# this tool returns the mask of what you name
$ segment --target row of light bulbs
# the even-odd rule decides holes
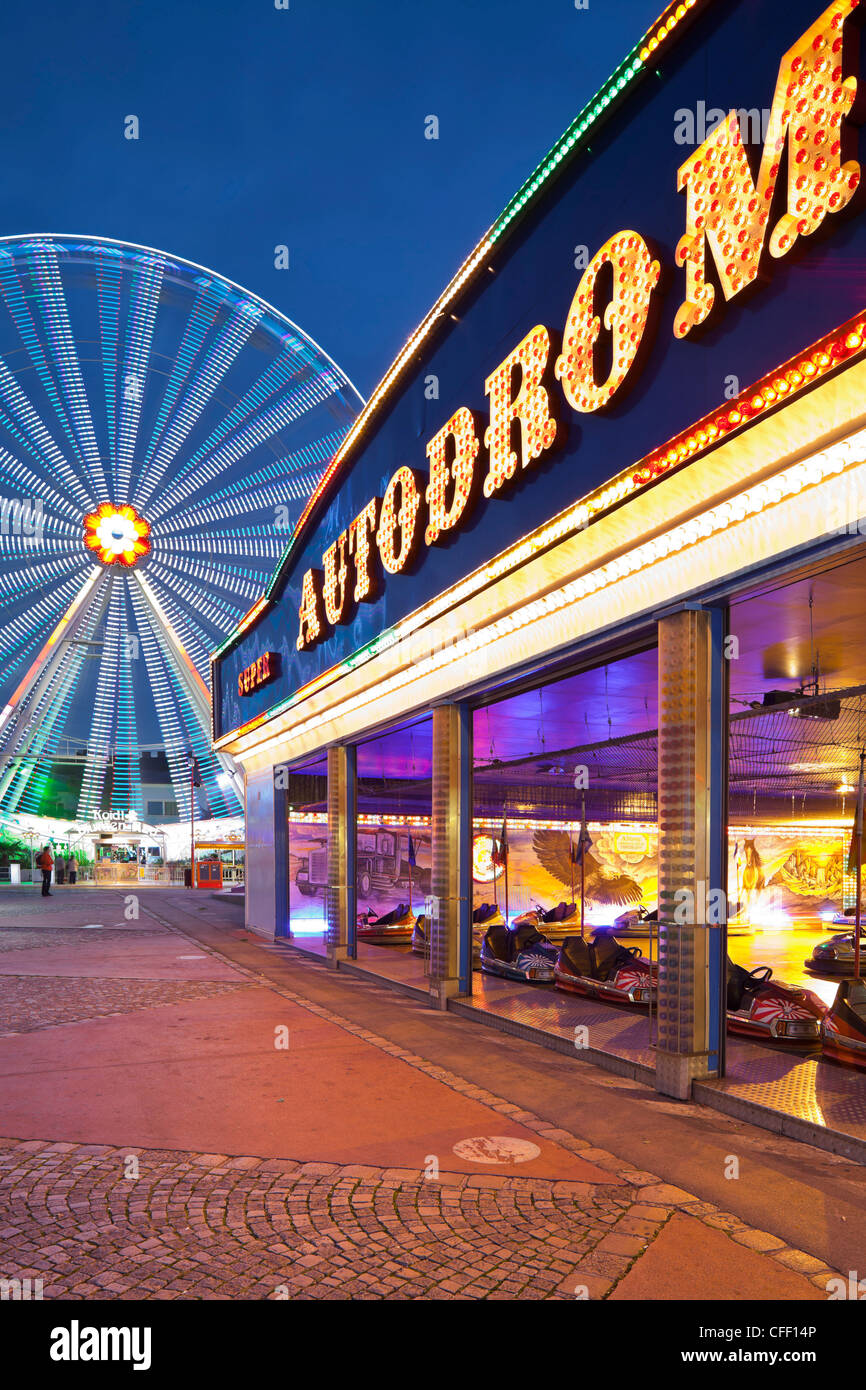
[[[407,684],[418,684],[448,665],[452,665],[531,625],[536,624],[580,601],[697,544],[714,535],[731,530],[751,516],[770,510],[784,500],[858,465],[866,456],[866,429],[782,471],[778,475],[636,547],[613,560],[494,621],[479,632],[471,632],[450,646],[381,681],[374,695],[377,701],[399,693]],[[292,736],[300,740],[327,724],[345,720],[371,703],[371,693],[366,690],[345,700],[341,705],[310,717],[293,727]],[[259,745],[259,752],[273,747],[278,741],[278,735]],[[539,651],[548,645],[540,636],[534,645]]]

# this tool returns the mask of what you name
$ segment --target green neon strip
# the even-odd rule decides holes
[[[265,597],[270,599],[271,595],[279,580],[283,567],[287,561],[293,546],[293,537],[290,537],[283,551],[277,566],[265,590]]]
[[[515,218],[521,213],[576,145],[586,143],[595,124],[611,104],[644,69],[646,65],[639,55],[642,40],[621,64],[603,87],[587,104],[510,201],[487,235],[491,242],[496,241]]]
[[[225,641],[215,651],[211,653],[210,660],[214,661],[224,654],[236,639],[234,630]]]
[[[647,62],[640,57],[640,51],[658,31],[666,15],[670,14],[675,7],[668,5],[610,77],[588,102],[568,128],[529,177],[524,182],[470,256],[464,267],[485,243],[491,245],[500,239],[516,218],[524,213],[548,180],[577,146],[584,146],[609,108],[647,68]],[[268,599],[280,580],[297,538],[297,531],[290,539],[265,592]],[[212,654],[212,660],[217,658],[242,635],[235,629],[223,645]],[[462,288],[466,293],[475,275],[469,277]],[[699,1],[689,6],[690,13],[701,8]],[[350,669],[344,661],[339,669]],[[654,51],[651,56],[654,61],[658,53]],[[666,39],[659,47],[666,47]],[[679,20],[674,29],[679,30]]]

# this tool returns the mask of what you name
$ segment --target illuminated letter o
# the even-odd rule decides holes
[[[563,351],[555,364],[555,375],[561,381],[567,401],[579,413],[592,413],[609,404],[632,368],[643,338],[650,309],[652,294],[660,279],[660,263],[653,259],[645,241],[637,232],[627,230],[617,233],[603,245],[584,272],[570,307],[563,335]],[[603,322],[595,312],[595,292],[598,275],[608,262],[613,269],[613,295],[604,312],[604,326],[611,334],[611,369],[603,384],[595,381],[594,352]]]

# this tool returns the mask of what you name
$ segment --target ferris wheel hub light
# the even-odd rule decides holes
[[[93,552],[103,565],[121,564],[129,569],[150,552],[150,525],[130,504],[119,505],[104,503],[84,518],[84,542],[86,547]]]

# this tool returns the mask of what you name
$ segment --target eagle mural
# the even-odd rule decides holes
[[[585,893],[587,900],[606,906],[628,906],[642,902],[642,891],[638,882],[629,875],[606,869],[588,850],[585,854]],[[564,885],[571,886],[572,876],[569,835],[565,831],[549,830],[536,830],[533,834],[533,850],[541,866],[554,878]],[[579,881],[580,868],[576,865],[573,871],[575,883]]]

